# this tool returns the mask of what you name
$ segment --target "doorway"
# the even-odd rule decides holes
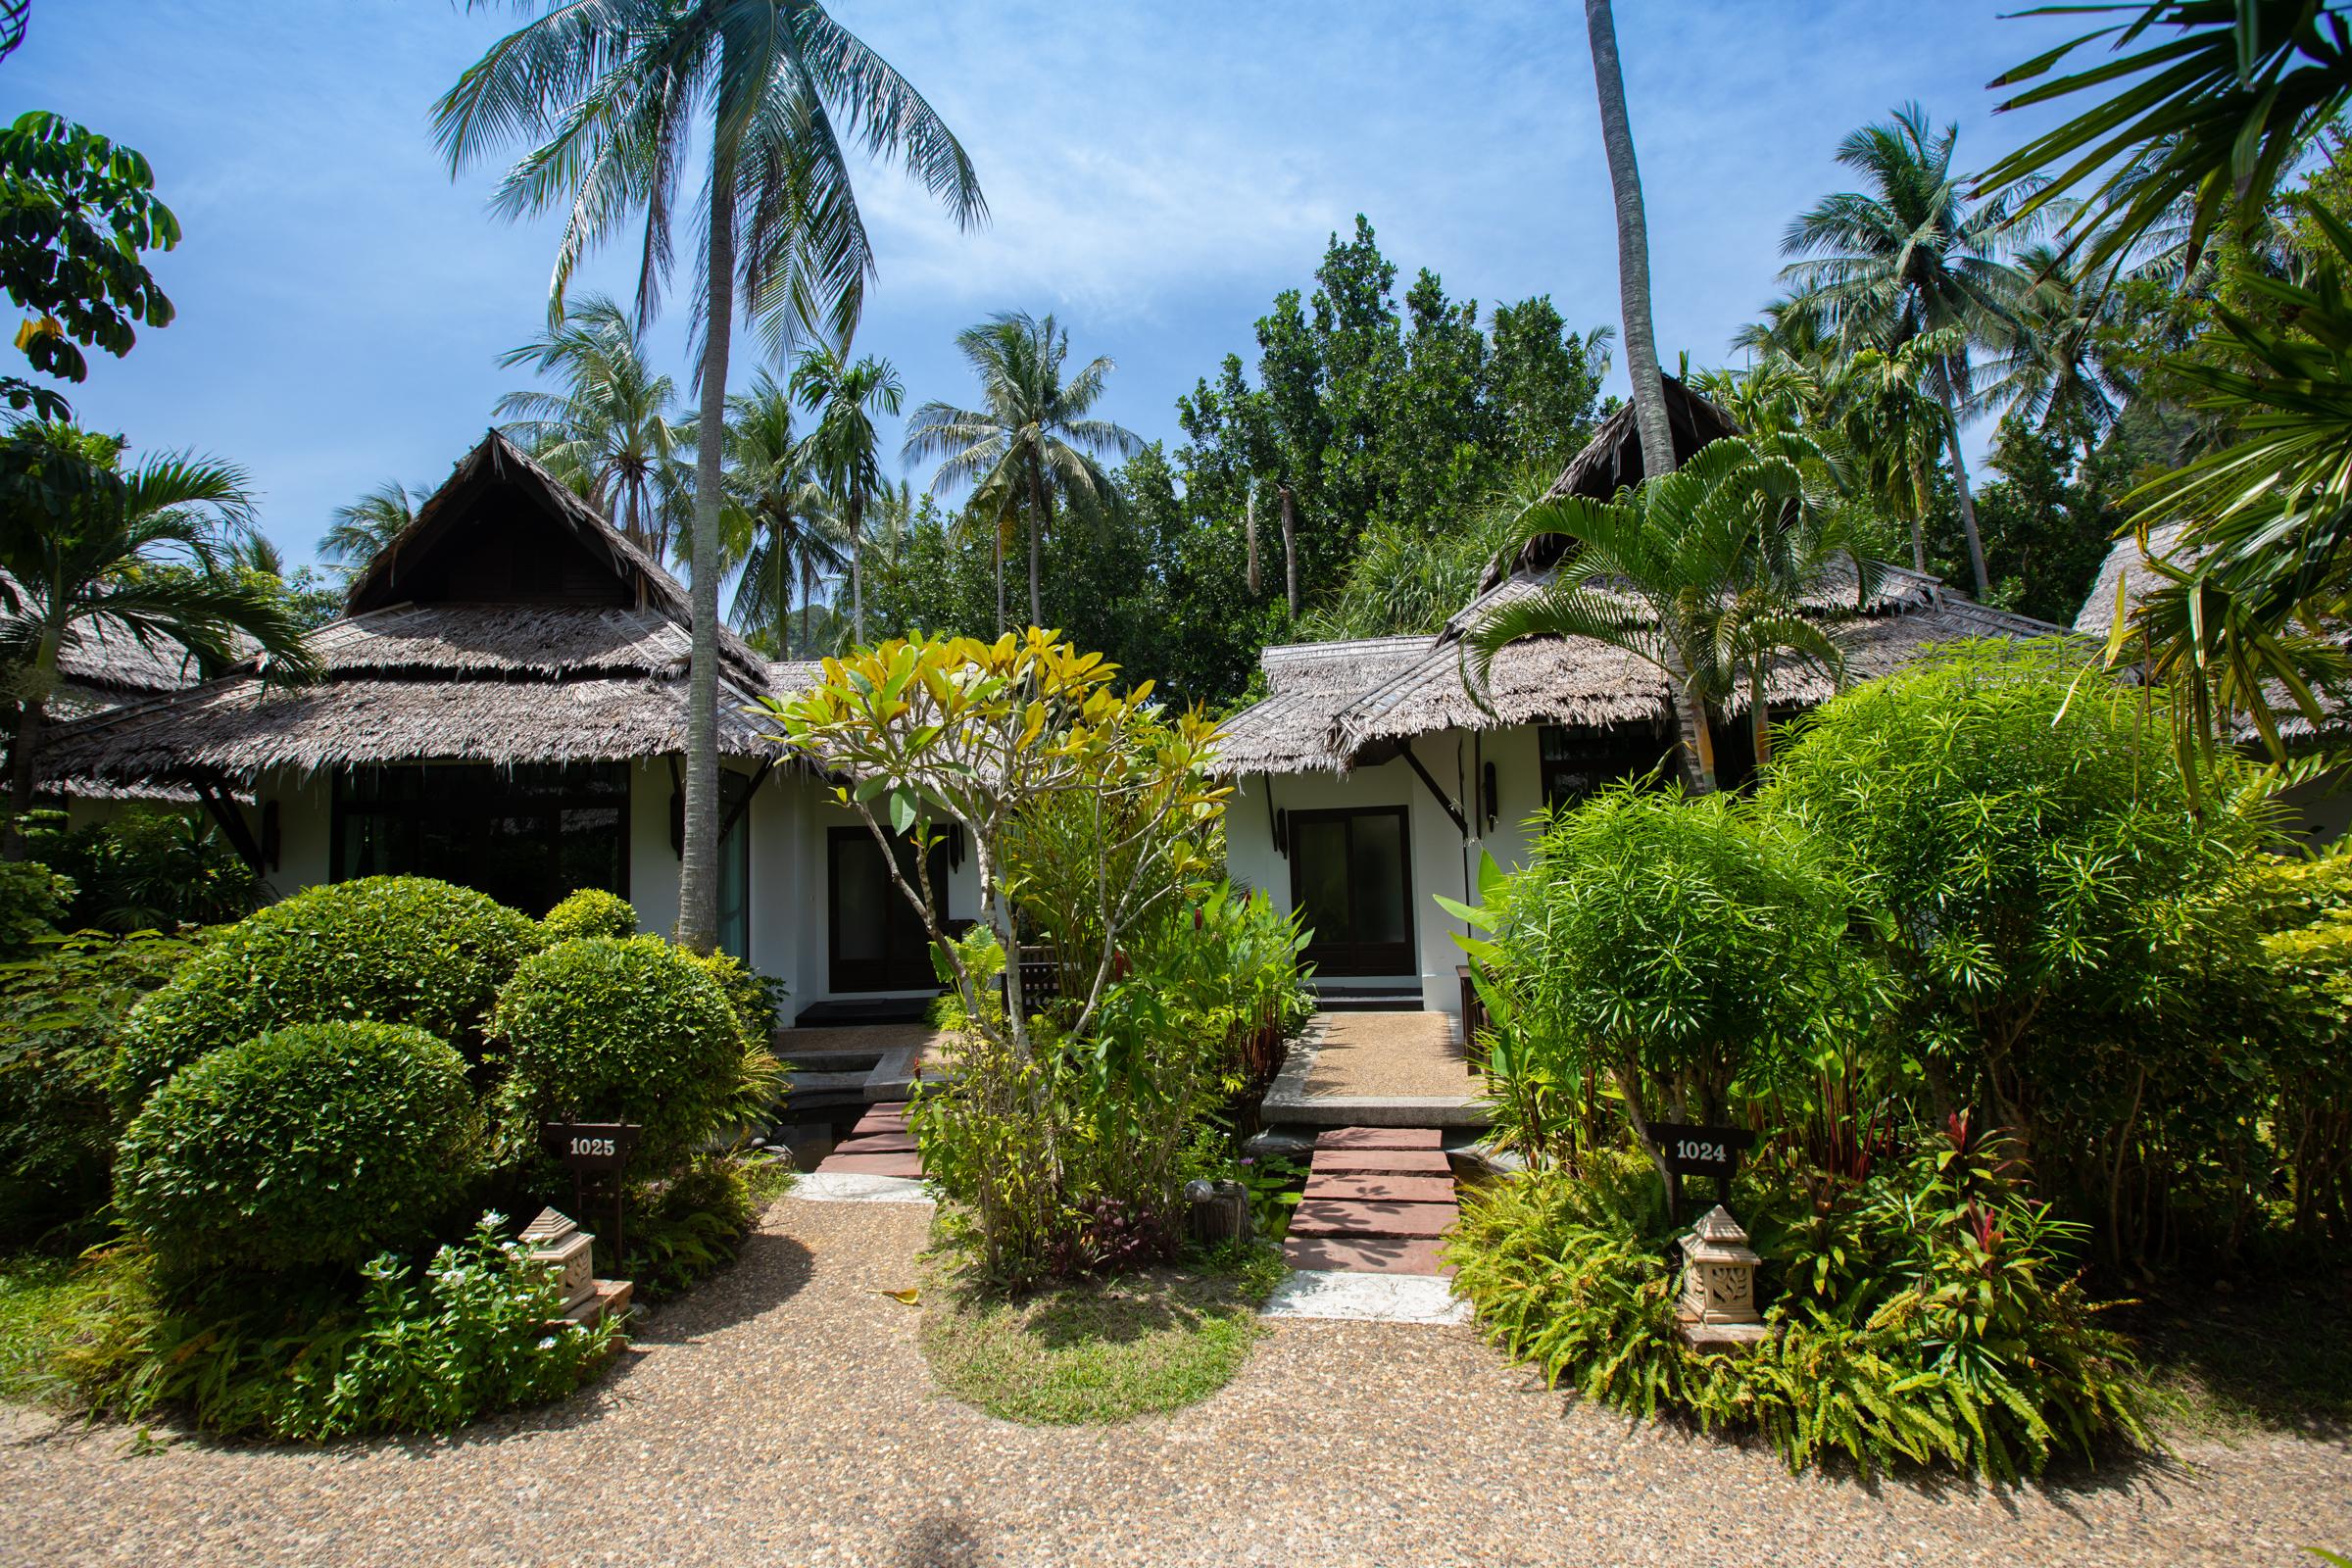
[[[1291,811],[1288,817],[1293,905],[1313,932],[1302,956],[1323,976],[1396,976],[1416,973],[1410,906],[1409,845],[1405,808]]]
[[[893,880],[881,850],[864,826],[841,826],[828,829],[828,885],[829,987],[833,993],[936,990],[939,984],[923,920]],[[942,903],[941,918],[945,924],[949,865],[945,846],[934,846],[928,869],[934,894]],[[903,839],[892,844],[900,873],[912,886],[916,881],[913,847]]]

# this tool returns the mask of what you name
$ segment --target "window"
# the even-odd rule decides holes
[[[718,934],[721,951],[749,965],[749,934],[751,891],[750,861],[751,812],[747,802],[752,793],[752,779],[721,767],[719,803],[722,822],[732,822],[718,846]]]
[[[1541,727],[1539,739],[1544,803],[1547,809],[1577,804],[1605,785],[1668,765],[1675,744],[1646,730],[1569,728],[1549,725]]]
[[[1333,976],[1398,975],[1415,972],[1406,812],[1401,807],[1356,810],[1291,811],[1288,816],[1294,906],[1311,931],[1303,956],[1320,973]]]
[[[536,917],[576,888],[599,888],[626,896],[629,782],[623,763],[594,763],[501,768],[479,764],[430,764],[345,770],[334,781],[332,876],[339,881],[374,875],[423,875],[471,887]]]

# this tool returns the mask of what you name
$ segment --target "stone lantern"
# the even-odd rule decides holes
[[[1769,1336],[1755,1304],[1755,1275],[1762,1258],[1747,1247],[1747,1235],[1720,1203],[1709,1210],[1681,1241],[1684,1257],[1683,1288],[1677,1310],[1684,1339],[1697,1348],[1740,1348],[1760,1342]]]
[[[626,1307],[632,1293],[630,1282],[597,1280],[593,1267],[593,1234],[583,1231],[569,1217],[546,1207],[520,1234],[519,1240],[528,1257],[553,1266],[563,1297],[563,1322],[587,1323]]]

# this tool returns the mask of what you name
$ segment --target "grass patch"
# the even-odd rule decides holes
[[[1000,1418],[1040,1425],[1103,1424],[1194,1404],[1225,1385],[1243,1364],[1260,1332],[1255,1310],[1282,1276],[1281,1260],[1269,1248],[1251,1247],[1111,1279],[1070,1282],[1011,1298],[952,1277],[947,1268],[934,1266],[925,1289],[927,1303],[920,1339],[936,1382],[950,1395]]]
[[[2234,1292],[2175,1292],[2154,1296],[2115,1315],[2137,1338],[2150,1374],[2171,1406],[2174,1423],[2191,1435],[2227,1438],[2267,1431],[2337,1438],[2352,1431],[2352,1307],[2346,1304],[2343,1280],[2317,1287],[2289,1288],[2274,1282],[2254,1283]]]
[[[84,1333],[90,1303],[104,1287],[94,1270],[78,1268],[74,1260],[38,1252],[0,1254],[0,1398],[20,1402],[57,1403],[70,1399],[74,1390],[58,1369],[58,1351]]]

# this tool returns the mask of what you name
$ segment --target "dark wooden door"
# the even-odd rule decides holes
[[[1323,976],[1396,976],[1415,973],[1406,811],[1402,807],[1370,809],[1292,811],[1288,814],[1293,903],[1313,933],[1303,955]]]
[[[829,828],[828,922],[830,990],[839,993],[936,989],[939,980],[930,958],[928,936],[921,917],[889,875],[882,852],[865,826]],[[933,849],[929,869],[934,896],[945,903],[949,868],[944,848]],[[899,870],[910,885],[916,885],[913,848],[901,839],[893,843]]]

